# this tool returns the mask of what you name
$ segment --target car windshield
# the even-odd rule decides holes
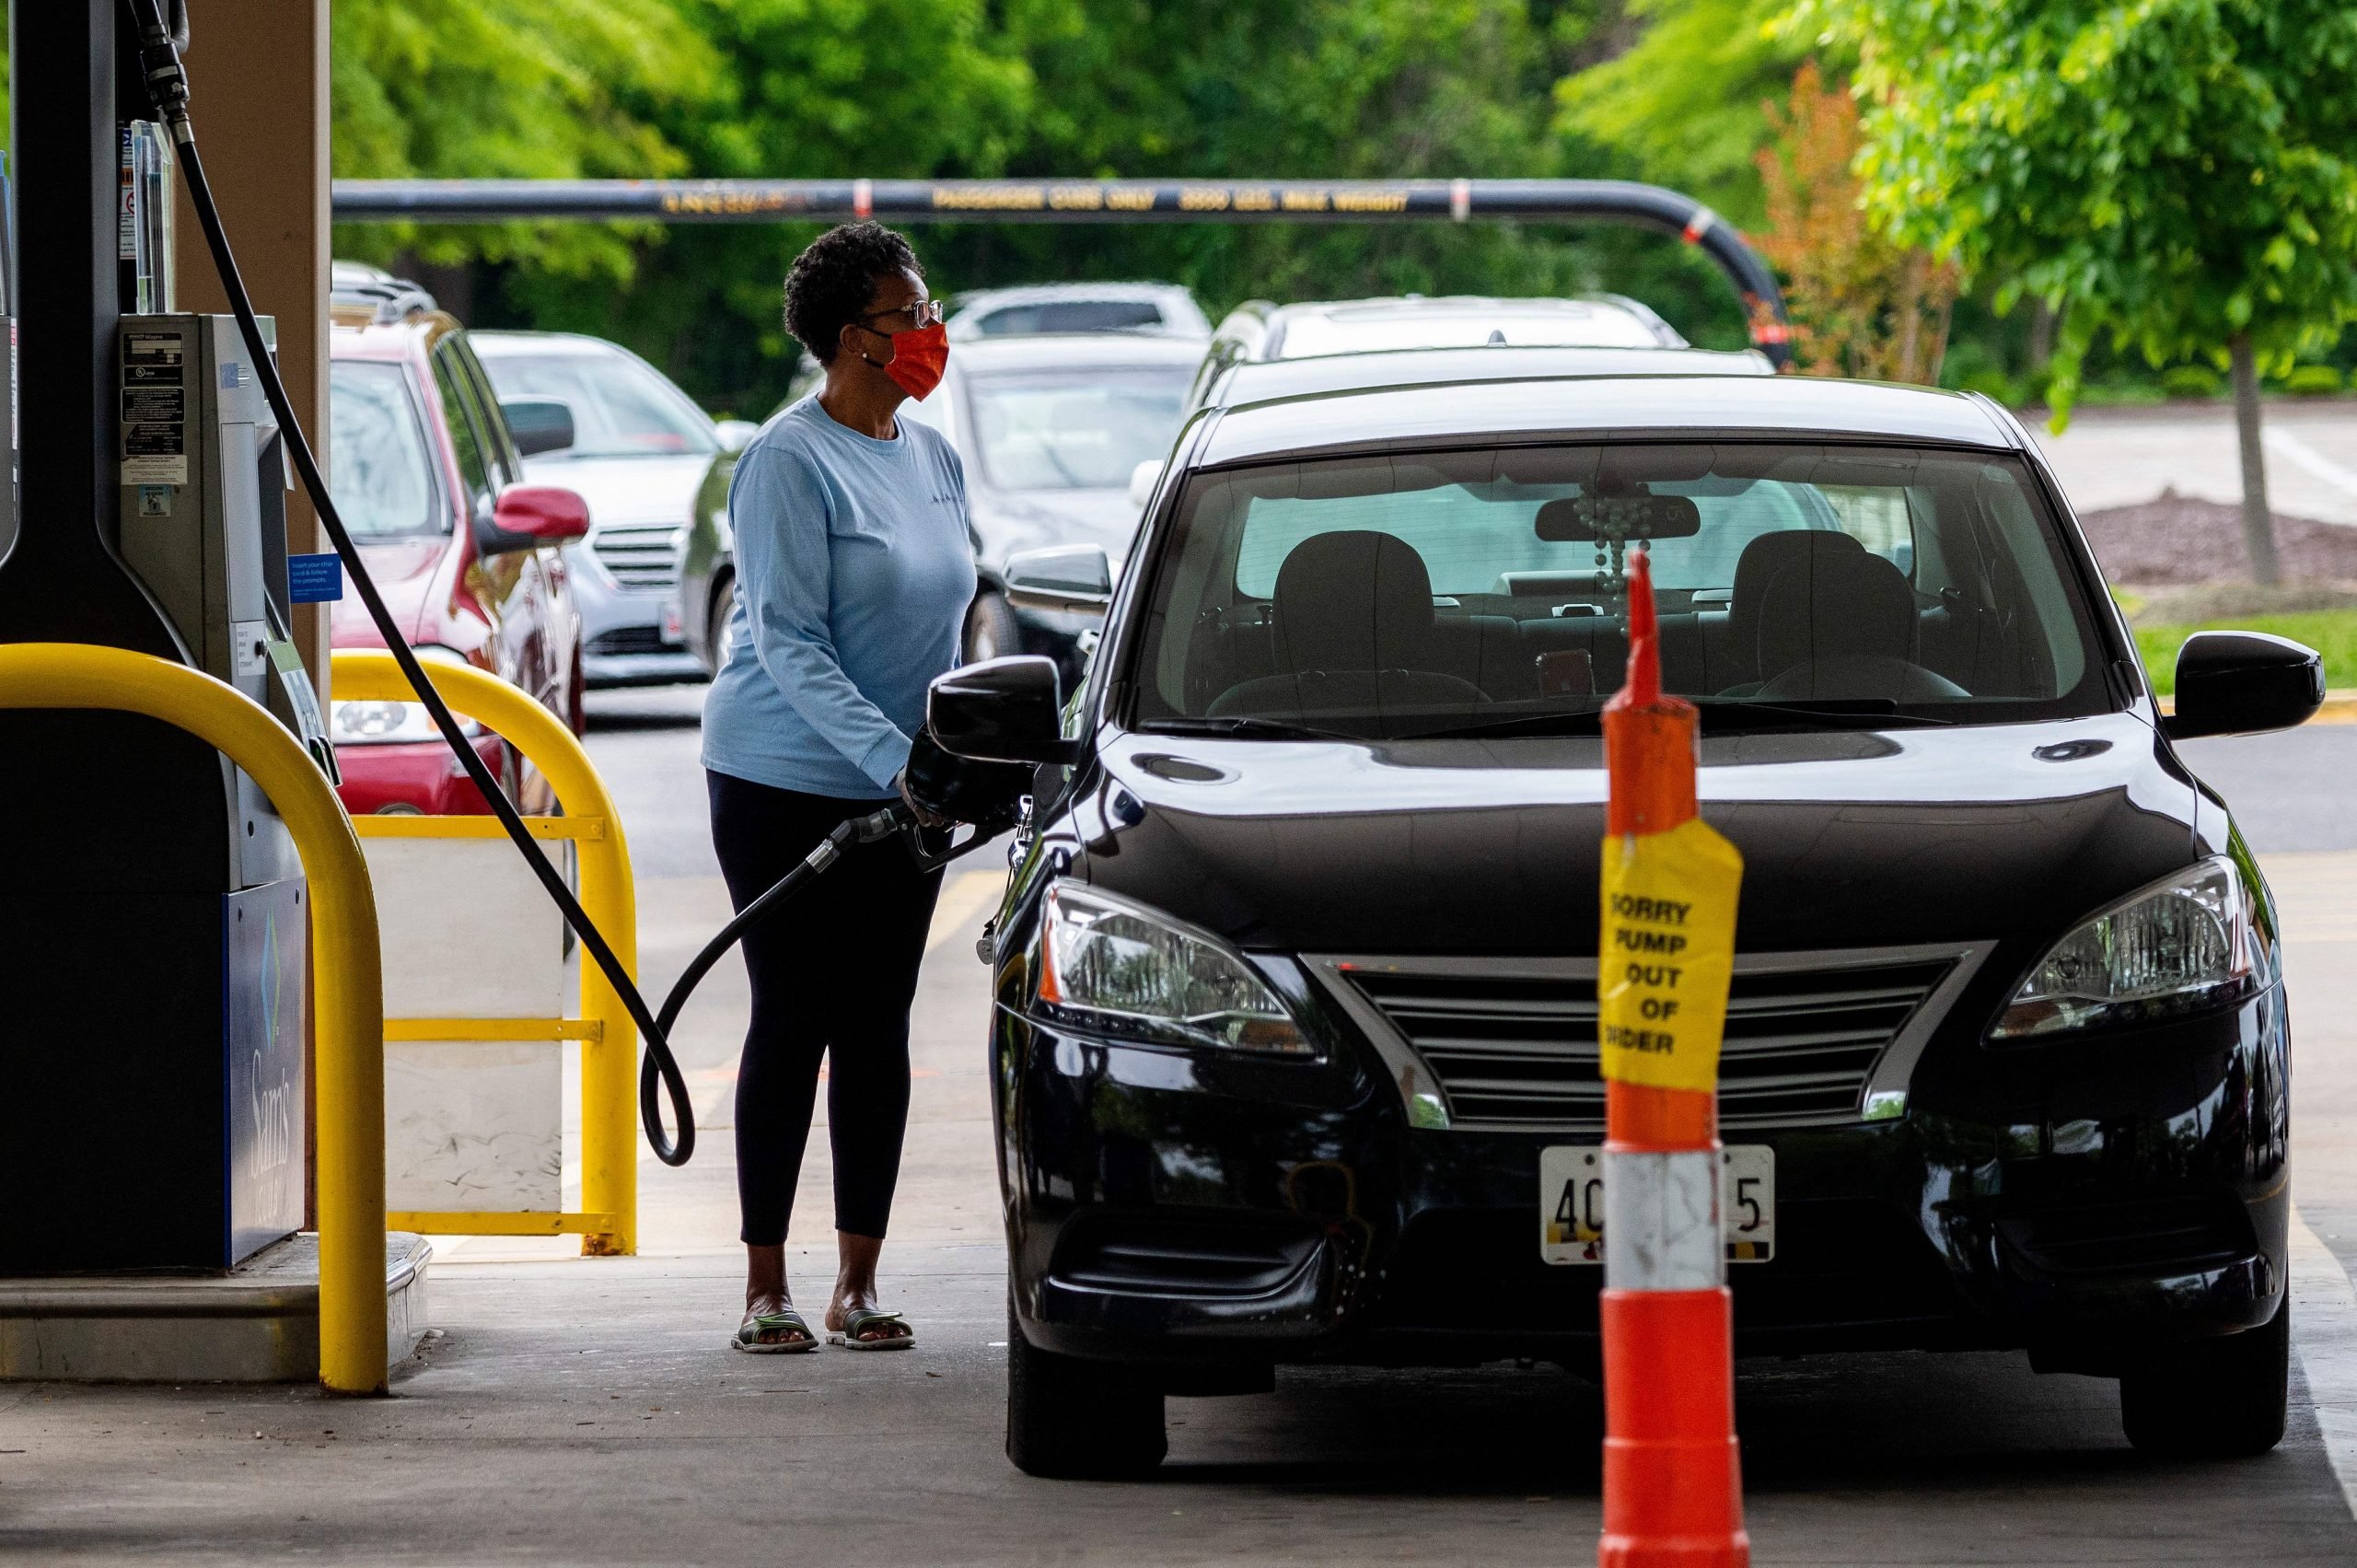
[[[1148,299],[1067,299],[1013,305],[987,309],[976,316],[972,328],[982,337],[1156,331],[1164,326],[1161,307]]]
[[[2076,716],[2109,708],[2096,632],[2057,528],[2026,468],[2012,456],[1952,450],[1783,443],[1575,446],[1353,457],[1198,474],[1158,560],[1134,656],[1139,727],[1271,734],[1281,726],[1372,738],[1482,732],[1587,733],[1625,673],[1626,552],[1647,546],[1657,590],[1665,686],[1704,704],[1704,728],[1845,727]]]
[[[434,465],[416,401],[403,368],[396,364],[338,360],[331,363],[331,494],[348,529],[358,538],[440,531],[447,520],[436,504]]]
[[[1191,366],[977,377],[970,383],[971,411],[985,477],[1002,491],[1124,489],[1139,463],[1167,455],[1176,436]]]
[[[598,458],[711,454],[719,445],[706,418],[677,389],[641,361],[617,351],[552,354],[484,354],[481,355],[500,399],[554,398],[570,405],[576,433],[573,446],[547,455],[557,458]]]

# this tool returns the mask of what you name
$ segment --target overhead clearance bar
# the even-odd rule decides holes
[[[667,223],[830,222],[879,218],[900,222],[1187,223],[1454,221],[1620,222],[1677,236],[1709,255],[1741,296],[1752,340],[1780,369],[1788,366],[1792,349],[1784,302],[1771,270],[1736,230],[1692,198],[1661,187],[1629,181],[1570,180],[1469,180],[1385,181],[860,180],[335,180],[331,211],[337,222],[650,221]]]

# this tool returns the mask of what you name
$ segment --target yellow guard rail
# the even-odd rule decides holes
[[[584,1255],[629,1255],[636,1252],[636,1038],[634,1025],[610,981],[583,954],[579,1017],[546,1019],[386,1018],[382,1037],[389,1040],[579,1040],[582,1043],[582,1213],[402,1211],[389,1217],[400,1228],[451,1235],[582,1235]],[[505,680],[471,667],[435,660],[425,662],[427,676],[453,711],[477,720],[516,747],[547,778],[566,815],[524,819],[536,839],[574,841],[578,847],[579,900],[632,977],[636,978],[636,908],[627,842],[611,798],[577,738],[536,700]],[[351,650],[332,654],[331,690],[338,700],[415,701],[415,694],[389,652]],[[351,820],[359,837],[505,838],[492,816],[365,815]]]
[[[226,683],[198,670],[131,651],[91,645],[35,643],[0,646],[0,709],[109,709],[143,714],[183,729],[227,756],[265,791],[294,838],[311,891],[312,958],[316,996],[317,1205],[319,1261],[319,1377],[326,1390],[347,1394],[384,1393],[387,1387],[386,1238],[381,973],[373,889],[353,824],[310,756],[268,712]]]

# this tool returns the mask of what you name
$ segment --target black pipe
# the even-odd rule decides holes
[[[872,217],[900,222],[1191,223],[1578,220],[1623,223],[1678,236],[1704,251],[1736,287],[1744,304],[1753,340],[1781,369],[1792,356],[1785,306],[1773,273],[1736,230],[1691,196],[1631,180],[1486,180],[1376,181],[1088,180],[339,180],[332,183],[332,212],[338,222],[651,221],[668,223],[837,222]]]

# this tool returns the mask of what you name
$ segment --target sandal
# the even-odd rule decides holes
[[[789,1305],[781,1311],[756,1315],[742,1323],[730,1342],[736,1350],[749,1353],[796,1353],[815,1351],[820,1344],[800,1314]],[[789,1329],[799,1335],[798,1339],[763,1341],[761,1335]]]
[[[826,1338],[829,1344],[854,1351],[890,1351],[910,1349],[914,1343],[913,1331],[900,1314],[865,1308],[852,1308],[845,1313],[844,1329],[838,1330],[830,1330]],[[871,1330],[884,1330],[876,1338],[865,1339],[860,1336]]]

